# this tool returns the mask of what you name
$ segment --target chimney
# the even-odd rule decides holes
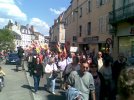
[[[34,33],[34,27],[35,26],[31,25],[31,29],[30,27],[32,33]]]

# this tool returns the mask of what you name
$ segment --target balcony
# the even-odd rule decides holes
[[[133,22],[134,22],[134,2],[132,3],[127,5],[113,11],[109,13],[109,23],[113,25],[118,23],[126,21]]]

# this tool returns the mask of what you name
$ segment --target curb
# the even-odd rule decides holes
[[[27,74],[26,70],[27,72],[26,61],[24,61],[24,67],[25,71],[24,72],[29,85],[31,90],[32,90],[31,86],[32,86],[28,77],[28,72]],[[32,100],[35,100],[34,95],[30,90],[28,91],[30,92],[32,98],[34,99]]]
[[[29,69],[26,67],[27,62],[26,64],[26,61],[24,62],[25,74],[28,81],[28,83],[32,91],[31,85],[32,87],[33,85],[33,79],[31,77],[31,75],[30,77],[28,72],[25,72]],[[33,98],[33,100],[44,100],[40,94],[39,96],[39,93],[36,94],[31,91],[31,94]]]

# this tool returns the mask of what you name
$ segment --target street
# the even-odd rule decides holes
[[[65,95],[64,91],[60,90],[59,89],[58,79],[57,78],[56,89],[56,95],[54,95],[46,91],[45,90],[44,86],[46,83],[46,81],[45,74],[43,78],[41,78],[39,90],[36,94],[32,91],[33,89],[33,79],[29,74],[27,71],[26,62],[24,63],[25,65],[25,71],[22,71],[20,67],[18,72],[16,72],[15,67],[15,65],[5,65],[3,62],[0,66],[2,66],[2,67],[6,74],[5,79],[5,86],[2,91],[1,93],[0,91],[0,96],[1,100],[65,100]]]
[[[22,71],[16,72],[15,69],[15,65],[6,65],[3,63],[0,64],[0,65],[3,69],[6,74],[5,78],[4,76],[5,82],[5,86],[2,90],[2,92],[0,92],[0,100],[33,100],[33,97],[30,90],[29,89],[29,85],[24,71]]]
[[[56,86],[55,93],[57,94],[54,95],[49,92],[46,91],[44,87],[45,84],[46,86],[46,80],[45,73],[43,78],[41,78],[40,82],[40,86],[38,92],[36,94],[32,92],[34,99],[35,100],[65,100],[65,95],[64,91],[59,89],[58,78],[56,82]],[[29,84],[33,90],[33,84],[34,86],[33,82],[33,78],[28,74],[30,73],[26,72],[27,77]],[[27,70],[26,63],[25,61],[25,69]]]

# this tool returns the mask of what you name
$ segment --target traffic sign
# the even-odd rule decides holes
[[[106,41],[107,44],[112,44],[112,39],[111,38],[107,38]]]

